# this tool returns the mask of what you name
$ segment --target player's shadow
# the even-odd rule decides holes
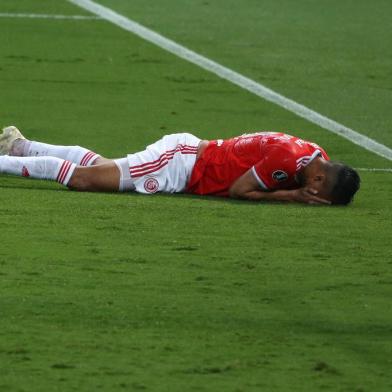
[[[73,191],[61,186],[56,183],[25,178],[9,176],[4,176],[3,184],[0,180],[0,189],[8,189],[23,190],[36,191],[67,192],[78,193],[77,191]],[[185,199],[194,199],[198,201],[219,201],[220,203],[257,205],[260,204],[251,201],[231,199],[230,198],[213,196],[204,196],[182,193],[169,194],[165,193],[159,193],[152,195],[145,195],[134,192],[82,192],[85,193],[102,193],[115,195],[118,197],[128,197],[137,198],[141,197],[143,198],[148,197],[170,199],[176,198]]]

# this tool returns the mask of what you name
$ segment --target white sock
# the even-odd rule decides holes
[[[17,139],[14,143],[10,155],[15,156],[27,157],[28,156],[34,157],[41,156],[51,156],[70,161],[80,166],[91,166],[100,155],[85,148],[78,146],[66,146],[54,145],[22,139]]]
[[[66,186],[71,178],[76,166],[74,163],[55,157],[22,157],[10,156],[4,155],[6,156],[0,156],[0,173],[3,173],[32,178],[41,179],[54,180]]]

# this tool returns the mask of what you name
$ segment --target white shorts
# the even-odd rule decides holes
[[[179,133],[165,136],[161,139],[147,147],[145,151],[127,155],[129,171],[134,189],[137,193],[150,194],[158,192],[175,193],[184,191],[190,178],[197,156],[198,146],[201,140],[193,135],[188,133]]]

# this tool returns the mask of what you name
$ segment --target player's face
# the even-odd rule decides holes
[[[323,199],[328,201],[333,202],[333,197],[332,199],[330,183],[324,176],[324,179],[311,181],[311,184],[308,185],[310,186],[316,190],[318,191],[317,196]]]
[[[324,186],[319,186],[321,187],[315,189],[319,192],[318,193],[317,196],[325,200],[327,200],[331,202],[333,201],[331,195],[330,189],[326,189],[326,187]]]
[[[307,173],[305,170],[297,174],[297,182],[299,182],[300,186],[303,187],[305,186],[313,189],[317,191],[317,196],[326,200],[332,201],[331,192],[330,188],[328,185],[329,182],[326,177],[327,173],[311,173],[313,172]]]

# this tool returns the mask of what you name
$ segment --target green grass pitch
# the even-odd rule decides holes
[[[0,177],[0,391],[225,391],[236,392],[273,391],[392,391],[392,249],[392,174],[387,172],[361,172],[362,188],[353,205],[347,208],[315,208],[298,205],[263,204],[187,196],[74,193],[52,183],[5,176]],[[332,157],[363,168],[391,168],[391,163],[172,55],[105,21],[15,18],[0,16],[0,124],[17,124],[29,138],[59,144],[79,144],[109,157],[120,157],[144,147],[166,133],[186,130],[204,138],[224,138],[252,130],[283,130],[318,142]],[[324,3],[312,1],[198,0],[99,0],[103,4],[204,55],[258,81],[392,148],[392,97],[391,2],[379,0],[376,6],[366,1],[332,0]],[[85,11],[64,0],[0,0],[0,13],[88,15]]]

